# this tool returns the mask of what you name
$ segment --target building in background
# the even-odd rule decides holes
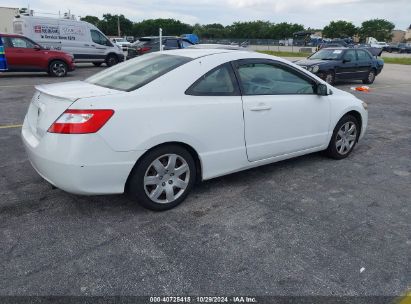
[[[0,7],[0,33],[13,33],[13,20],[15,16],[19,14],[19,9],[17,8],[4,7]]]
[[[406,31],[400,30],[394,30],[393,29],[392,34],[393,35],[391,41],[393,43],[400,43],[404,41],[405,37]]]
[[[404,39],[407,41],[411,41],[411,25],[410,25],[407,31],[406,31]]]

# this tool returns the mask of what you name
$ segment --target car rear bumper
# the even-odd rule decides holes
[[[29,159],[33,167],[38,173],[42,177],[54,186],[70,193],[87,195],[123,193],[126,181],[136,161],[146,151],[116,152],[111,149],[98,134],[91,134],[71,135],[47,133],[40,139],[34,135],[25,120],[22,130],[22,139]]]

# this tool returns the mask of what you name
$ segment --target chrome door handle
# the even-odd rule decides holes
[[[257,104],[259,105],[250,108],[251,111],[266,111],[271,110],[271,106],[270,106],[266,104]]]

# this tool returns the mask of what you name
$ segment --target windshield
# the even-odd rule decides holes
[[[100,86],[123,91],[131,91],[141,87],[157,78],[174,69],[190,61],[190,58],[181,56],[167,55],[156,53],[150,53],[122,63],[94,75],[85,80],[86,82]]]
[[[311,56],[307,59],[314,60],[336,60],[340,59],[343,52],[343,50],[341,49],[322,49]]]

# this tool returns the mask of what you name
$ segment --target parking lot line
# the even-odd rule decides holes
[[[22,87],[31,87],[35,86],[34,84],[30,85],[29,84],[25,85],[6,85],[0,86],[0,88],[7,88]]]
[[[19,128],[23,126],[20,124],[16,124],[14,125],[5,125],[1,126],[0,124],[0,129],[6,129],[15,128]]]

